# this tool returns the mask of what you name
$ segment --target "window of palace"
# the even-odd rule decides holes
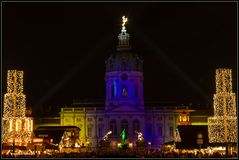
[[[111,97],[112,99],[115,98],[115,89],[114,85],[111,85]]]
[[[65,122],[70,122],[71,121],[70,118],[65,118]]]
[[[121,130],[122,132],[124,128],[126,132],[127,135],[128,133],[128,121],[127,120],[123,120],[121,123]]]
[[[110,123],[110,129],[112,132],[111,136],[112,135],[113,136],[117,136],[117,125],[116,120],[111,120]]]
[[[98,135],[99,137],[103,137],[103,130],[104,126],[103,125],[99,125],[98,128]]]
[[[169,116],[169,120],[173,120],[173,116]]]
[[[134,131],[141,132],[140,129],[140,125],[139,120],[134,120],[133,123],[133,135],[138,134]]]
[[[94,121],[93,120],[92,118],[88,118],[89,123],[90,121]]]
[[[88,137],[92,137],[92,126],[90,124],[88,127]]]
[[[79,122],[81,121],[81,118],[76,118],[76,121]]]
[[[127,86],[128,85],[124,84],[122,86],[122,96],[123,98],[127,98],[128,96],[127,90]]]
[[[162,130],[163,132],[162,127],[163,126],[159,126],[158,129],[158,136],[162,136]]]
[[[173,127],[171,125],[169,128],[169,136],[173,136]]]
[[[152,124],[147,124],[146,127],[146,134],[148,137],[152,137]]]
[[[134,90],[134,97],[137,98],[138,98],[138,85],[135,85]]]

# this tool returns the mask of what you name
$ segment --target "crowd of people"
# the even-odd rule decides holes
[[[19,155],[15,156],[10,154],[6,155],[2,155],[2,158],[117,158],[165,158],[230,158],[237,158],[237,154],[235,153],[234,153],[228,157],[219,153],[207,154],[202,154],[198,153],[196,154],[192,153],[188,153],[166,152],[159,151],[147,152],[148,151],[143,152],[139,152],[128,150],[124,151],[102,151],[81,152],[73,153],[74,152],[69,153],[65,153],[53,152],[51,154],[47,154],[41,153],[43,154],[23,155]]]

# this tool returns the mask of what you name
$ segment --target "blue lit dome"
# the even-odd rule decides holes
[[[114,54],[111,55],[106,61],[106,72],[121,71],[137,71],[142,72],[143,70],[143,58],[137,54],[134,53],[129,50],[127,51],[119,51]]]

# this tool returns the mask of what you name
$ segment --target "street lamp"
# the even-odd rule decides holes
[[[202,137],[203,139],[203,134],[202,133],[198,133],[197,136],[197,144],[199,144],[199,155],[198,155],[200,159],[201,157],[201,144],[203,144],[203,141]]]

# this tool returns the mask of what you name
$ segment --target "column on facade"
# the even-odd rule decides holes
[[[95,122],[95,134],[96,144],[98,147],[98,125],[97,116],[98,118],[96,111],[96,107],[95,109],[95,114],[94,118]]]
[[[140,79],[137,81],[139,82],[138,85],[139,88],[138,91],[139,89],[138,93],[139,91],[138,96],[139,96],[141,105],[143,105],[143,81],[144,80]]]
[[[166,131],[166,123],[165,119],[166,119],[165,111],[162,112],[164,112],[163,115],[163,143],[165,143]]]
[[[121,126],[122,128],[121,123],[123,119],[118,120],[120,119],[118,118],[116,118],[116,123],[117,131],[117,135],[121,133],[122,129]]]
[[[75,127],[75,109],[73,107],[73,123]]]
[[[154,149],[156,145],[156,141],[155,128],[155,106],[153,109],[153,120],[152,133],[152,137],[153,135],[152,139],[153,139],[152,145],[154,145]]]
[[[84,116],[84,133],[85,143],[87,140],[86,141],[87,138],[86,131],[87,127],[86,118],[86,110],[87,109],[83,108]]]
[[[107,114],[106,119],[106,124],[107,124],[105,128],[105,130],[103,134],[104,134],[110,130],[110,126],[109,122],[110,124],[109,120],[109,116]]]
[[[129,117],[127,121],[128,121],[128,137],[133,137],[133,130],[132,121],[132,117],[130,118],[131,115],[127,116]]]

